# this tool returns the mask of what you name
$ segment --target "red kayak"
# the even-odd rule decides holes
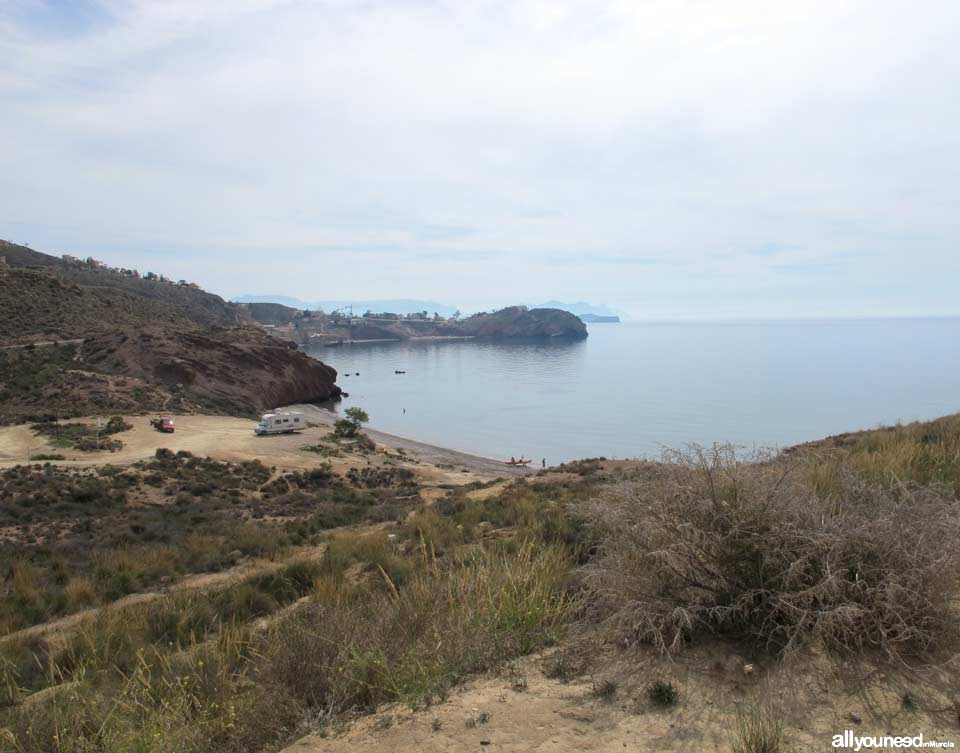
[[[522,459],[518,460],[505,461],[505,465],[512,466],[526,466],[532,462],[531,458],[526,460]]]

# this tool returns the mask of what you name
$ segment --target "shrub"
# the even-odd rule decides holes
[[[133,425],[125,421],[123,417],[118,415],[116,415],[111,417],[103,428],[103,432],[107,434],[112,434],[127,431],[133,428]]]
[[[354,441],[357,449],[368,452],[372,452],[376,450],[376,443],[367,434],[360,432],[355,433]]]
[[[353,422],[347,419],[338,419],[334,424],[334,434],[339,437],[349,438],[354,437],[357,433],[358,429]]]
[[[615,681],[608,679],[598,681],[594,680],[591,690],[591,694],[596,698],[607,701],[612,700],[615,696],[619,687]]]
[[[650,685],[647,689],[647,694],[650,701],[656,705],[663,707],[671,707],[675,705],[678,699],[679,693],[673,684],[669,682],[661,680],[657,680]]]
[[[449,517],[442,516],[432,508],[425,508],[409,516],[406,522],[406,527],[414,537],[422,540],[424,546],[439,554],[452,549],[464,541],[464,526],[458,524]]]
[[[782,720],[769,708],[757,706],[753,706],[738,712],[736,725],[730,742],[733,753],[780,753],[785,750]]]
[[[676,652],[699,633],[710,632],[742,637],[782,653],[816,637],[832,648],[863,650],[874,646],[895,657],[937,648],[952,634],[954,619],[950,612],[960,585],[960,503],[937,489],[902,485],[895,492],[868,484],[846,471],[833,486],[840,491],[823,501],[802,479],[794,461],[761,457],[739,460],[730,446],[668,455],[669,464],[650,470],[641,481],[623,483],[591,505],[589,515],[600,549],[584,574],[595,617],[634,640],[652,643],[665,652]]]
[[[363,424],[369,422],[369,417],[367,413],[358,407],[350,407],[345,412],[345,418],[337,420],[334,425],[334,432],[336,436],[350,438],[358,435]]]
[[[396,554],[384,531],[377,531],[370,533],[344,533],[333,537],[330,541],[321,564],[325,573],[338,574],[342,573],[355,562],[383,571],[394,586],[400,585],[408,579],[412,571],[411,564]]]
[[[65,588],[65,594],[69,608],[72,610],[77,610],[94,604],[97,600],[97,592],[95,583],[89,578],[85,576],[73,576],[68,581]]]
[[[289,545],[287,537],[282,531],[269,525],[259,524],[250,522],[239,527],[234,536],[234,547],[245,555],[259,557],[274,557]]]

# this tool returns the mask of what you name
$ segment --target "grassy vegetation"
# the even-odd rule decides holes
[[[745,651],[777,654],[815,642],[832,650],[932,661],[951,642],[960,569],[960,501],[956,495],[958,422],[953,419],[845,437],[778,456],[745,461],[726,449],[671,454],[665,463],[620,464],[593,459],[487,490],[482,483],[458,487],[429,506],[417,503],[417,481],[404,468],[387,466],[340,475],[324,464],[309,472],[280,473],[257,464],[234,465],[165,452],[138,467],[79,473],[32,465],[0,476],[5,523],[26,531],[71,520],[63,539],[89,551],[53,564],[64,552],[44,537],[15,558],[5,549],[5,597],[21,611],[55,593],[74,608],[108,599],[103,587],[123,572],[139,586],[154,581],[171,560],[184,572],[214,567],[227,546],[270,556],[297,542],[325,545],[322,555],[204,591],[165,594],[128,608],[107,610],[68,635],[0,644],[0,720],[10,748],[25,753],[276,751],[306,732],[321,732],[390,701],[420,707],[441,701],[458,681],[559,641],[571,625],[616,642],[649,642],[669,652],[716,633],[740,641]],[[730,734],[736,751],[774,753],[785,748],[785,732],[775,713],[747,708]],[[663,680],[646,686],[647,700],[665,712],[684,700],[683,689]],[[578,672],[568,652],[558,651],[545,671],[562,680]],[[597,699],[619,699],[620,687],[610,678],[594,683]],[[363,527],[325,531],[354,522]]]
[[[735,728],[730,741],[732,753],[784,753],[788,748],[786,744],[783,723],[781,717],[769,707],[753,704],[738,713]]]
[[[186,573],[219,571],[249,557],[275,557],[291,547],[314,544],[325,530],[358,522],[384,522],[399,519],[417,501],[418,485],[398,469],[387,474],[397,484],[372,486],[371,475],[357,472],[355,479],[336,476],[325,466],[310,472],[277,474],[258,462],[231,464],[160,449],[154,459],[129,468],[65,469],[50,465],[21,466],[0,472],[0,524],[18,532],[0,542],[0,557],[4,563],[15,563],[0,569],[0,630],[8,632],[172,582]]]
[[[923,485],[939,484],[956,497],[960,497],[960,413],[932,421],[893,426],[870,431],[842,435],[798,448],[793,452],[803,456],[808,468],[810,482],[816,486],[818,494],[825,497],[838,495],[837,480],[842,468],[850,469],[866,481],[893,488],[907,482]]]
[[[442,562],[418,549],[405,557],[402,580],[385,537],[361,537],[341,540],[315,569],[306,567],[255,584],[243,583],[209,600],[167,601],[113,615],[91,626],[55,656],[44,656],[45,673],[26,676],[37,654],[23,647],[19,661],[7,658],[4,671],[9,703],[18,699],[24,685],[60,687],[40,705],[13,704],[2,720],[21,751],[255,751],[276,748],[302,731],[307,720],[331,720],[348,713],[369,711],[386,700],[418,705],[438,701],[462,677],[555,642],[571,607],[560,586],[570,565],[561,549],[524,544],[514,551],[479,549]],[[296,599],[307,592],[308,603],[259,631],[243,621]],[[366,577],[350,579],[342,577],[357,556],[391,566],[368,568]]]
[[[73,344],[0,350],[0,425],[19,423],[51,423],[61,419],[96,414],[136,413],[166,406],[169,411],[187,408],[189,404],[158,387],[137,379],[104,374],[88,362],[79,360],[79,347]]]
[[[133,427],[120,416],[116,415],[100,426],[81,423],[62,423],[58,420],[36,423],[31,427],[36,435],[46,437],[54,447],[74,449],[87,452],[108,450],[112,452],[123,448],[123,442],[111,436],[126,431]]]

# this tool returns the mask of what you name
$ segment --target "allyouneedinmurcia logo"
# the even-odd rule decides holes
[[[923,735],[903,736],[888,735],[880,736],[858,736],[851,730],[847,730],[842,734],[834,735],[832,745],[834,749],[850,749],[854,751],[869,750],[898,749],[953,749],[956,745],[951,741],[943,741],[925,740]]]

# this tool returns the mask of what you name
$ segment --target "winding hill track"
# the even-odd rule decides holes
[[[0,637],[0,645],[17,641],[29,642],[52,635],[64,636],[84,623],[97,618],[102,614],[152,602],[166,596],[193,591],[209,592],[222,589],[256,576],[265,575],[278,571],[294,563],[320,560],[326,550],[326,543],[287,551],[286,555],[275,560],[256,560],[243,563],[227,570],[211,573],[198,573],[185,576],[168,587],[163,589],[132,594],[102,606],[88,609],[11,633]]]

